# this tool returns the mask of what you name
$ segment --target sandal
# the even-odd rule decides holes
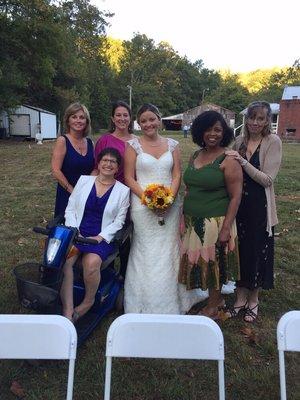
[[[256,320],[258,316],[257,312],[258,310],[258,303],[252,308],[247,307],[245,310],[244,319],[245,322],[250,323],[254,323]],[[248,317],[252,318],[252,320],[249,320],[245,318]],[[256,308],[256,314],[254,311]]]
[[[218,307],[218,311],[223,311],[225,312],[227,308],[227,306],[225,302],[225,300],[221,300],[223,301],[218,305],[217,309]]]
[[[238,317],[238,315],[244,312],[246,312],[248,303],[246,300],[246,303],[244,305],[240,306],[237,307],[237,306],[226,307],[225,311],[224,309],[224,312],[229,314],[228,318],[234,318]]]

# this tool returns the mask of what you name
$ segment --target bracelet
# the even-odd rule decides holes
[[[247,160],[243,158],[242,158],[240,162],[240,164],[242,167],[246,165],[248,162],[248,160]]]

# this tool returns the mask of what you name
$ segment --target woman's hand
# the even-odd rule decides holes
[[[225,153],[226,156],[230,156],[232,157],[239,162],[239,164],[243,166],[244,165],[248,163],[248,161],[240,155],[237,151],[233,150],[226,150]]]
[[[99,235],[97,236],[86,237],[89,239],[92,239],[97,241],[99,243],[104,239]]]
[[[230,232],[229,228],[223,227],[222,226],[220,233],[219,232],[218,243],[222,246],[226,246],[228,243],[230,239]]]

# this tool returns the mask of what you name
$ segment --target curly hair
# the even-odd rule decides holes
[[[216,122],[220,122],[223,129],[223,137],[220,144],[221,147],[227,147],[233,140],[234,136],[233,131],[227,124],[223,116],[219,113],[215,111],[211,110],[210,111],[206,111],[197,116],[193,122],[191,129],[191,131],[193,142],[200,146],[200,147],[205,148],[204,137],[204,133],[214,126]]]

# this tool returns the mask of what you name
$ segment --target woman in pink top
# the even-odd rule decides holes
[[[117,101],[113,106],[111,116],[111,126],[109,132],[100,137],[97,141],[95,147],[95,158],[96,160],[98,155],[104,148],[108,147],[117,149],[120,153],[122,157],[122,162],[117,174],[116,179],[123,183],[124,183],[124,165],[123,160],[126,146],[126,142],[133,139],[134,135],[132,133],[132,126],[133,126],[131,110],[127,103],[121,101]],[[95,170],[97,167],[95,164]]]
[[[133,129],[132,115],[131,110],[128,104],[122,101],[118,101],[113,104],[111,116],[111,126],[109,132],[101,136],[97,141],[95,147],[95,160],[97,160],[98,155],[103,149],[108,147],[117,149],[121,155],[122,159],[116,177],[117,180],[124,183],[124,155],[127,142],[135,137],[132,133]],[[120,275],[124,278],[125,276],[130,248],[130,239],[128,238],[122,245],[120,248]],[[98,175],[98,167],[95,163],[95,168],[92,175]]]

